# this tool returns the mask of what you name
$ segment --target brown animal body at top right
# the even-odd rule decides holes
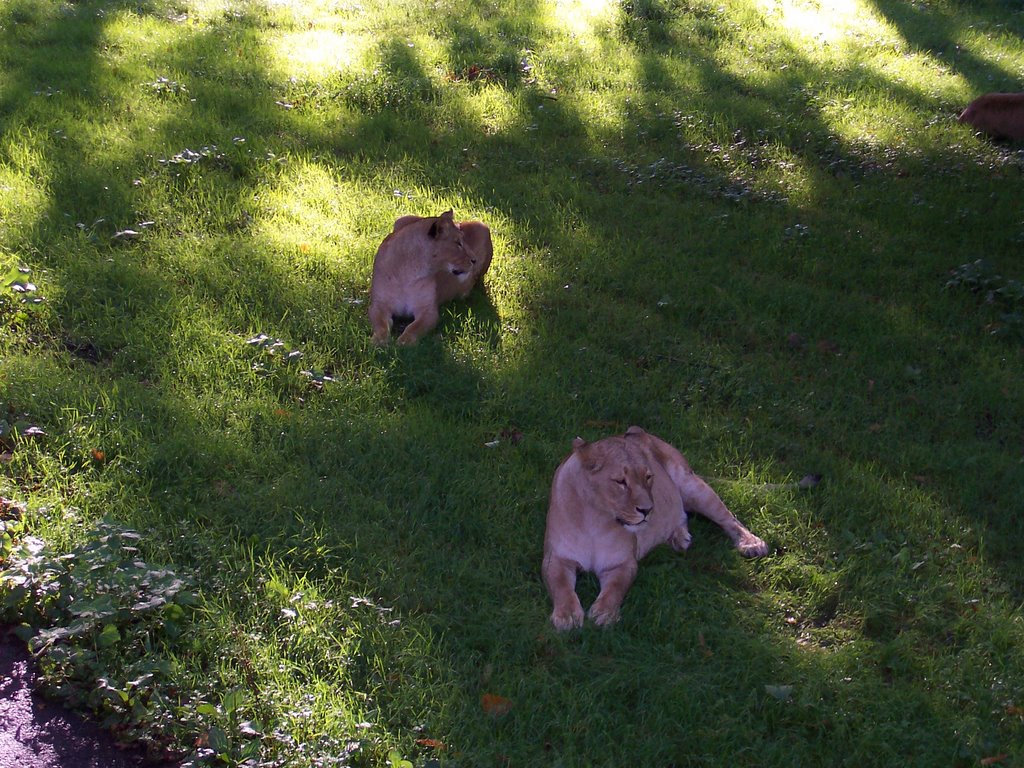
[[[972,101],[957,118],[959,122],[969,124],[978,131],[994,139],[1014,141],[1024,141],[1024,93],[989,93],[981,96]]]

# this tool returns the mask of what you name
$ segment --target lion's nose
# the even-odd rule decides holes
[[[637,513],[641,515],[644,519],[648,516],[651,511],[652,507],[648,506],[641,507],[640,506],[635,507]]]

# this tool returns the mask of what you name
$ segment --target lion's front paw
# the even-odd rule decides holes
[[[573,608],[564,610],[555,610],[551,616],[551,621],[555,628],[560,631],[564,631],[582,627],[584,620],[584,614],[581,606],[574,606]]]
[[[600,602],[595,602],[591,607],[588,613],[589,617],[599,626],[609,626],[617,622],[620,617],[619,606],[608,606],[600,604]]]
[[[680,526],[675,529],[669,539],[669,542],[673,549],[680,552],[687,550],[691,544],[692,536],[686,527]]]
[[[737,541],[736,546],[741,555],[750,558],[760,557],[768,554],[769,548],[765,541],[759,537],[748,532]]]

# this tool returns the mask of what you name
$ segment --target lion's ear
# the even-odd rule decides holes
[[[450,209],[434,219],[428,232],[428,234],[432,239],[436,239],[440,235],[446,232],[450,227],[454,226],[453,211],[454,210]]]
[[[589,444],[578,437],[573,442],[574,451],[578,456],[583,466],[587,471],[592,473],[600,470],[604,463],[604,452],[598,448],[595,449],[594,444]]]
[[[645,430],[638,426],[633,425],[628,428],[626,432],[626,436],[642,436],[647,434]]]

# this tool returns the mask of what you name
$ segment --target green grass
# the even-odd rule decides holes
[[[448,765],[575,766],[1024,765],[1024,571],[1019,550],[1024,469],[1021,149],[989,144],[953,119],[980,92],[1020,89],[1024,16],[1013,2],[555,0],[260,3],[0,0],[0,491],[2,612],[38,650],[49,689],[124,734],[206,766]],[[716,528],[698,519],[687,555],[658,550],[645,561],[615,629],[553,633],[539,569],[549,478],[577,434],[592,440],[636,423],[679,446],[743,521],[772,545],[771,557],[743,562]],[[449,209],[490,223],[497,252],[482,293],[444,309],[439,330],[413,349],[373,348],[365,305],[374,250],[398,215]],[[814,472],[824,481],[805,493],[772,487]],[[586,604],[597,591],[589,577],[579,587]]]

